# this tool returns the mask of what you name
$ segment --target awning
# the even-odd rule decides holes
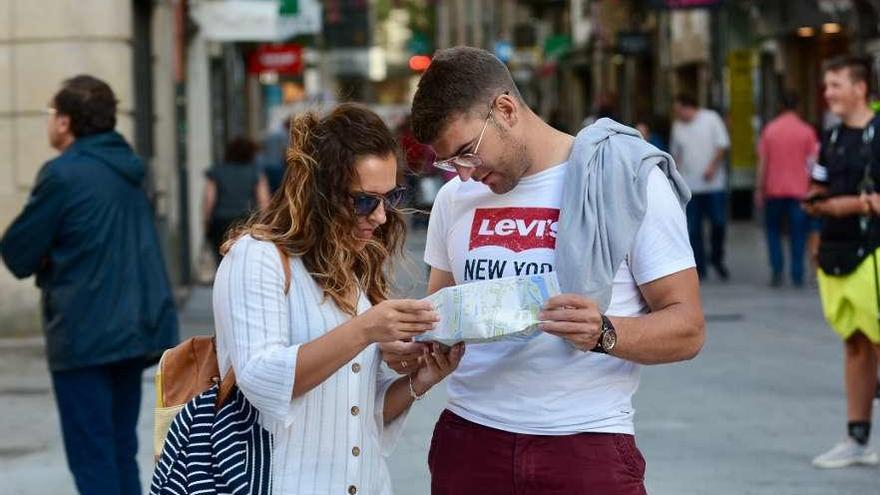
[[[205,38],[212,41],[240,42],[251,41],[260,42],[284,41],[298,35],[320,33],[322,25],[322,8],[319,0],[298,0],[298,14],[292,16],[280,15],[280,2],[269,0],[206,0],[192,5],[191,16]]]

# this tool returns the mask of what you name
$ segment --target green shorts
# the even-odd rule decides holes
[[[876,278],[879,274],[875,271],[875,263],[871,256],[867,256],[854,272],[841,276],[828,275],[819,268],[817,277],[824,315],[829,326],[845,341],[857,331],[861,331],[875,344],[880,344],[880,321],[878,321],[878,303],[875,288]],[[879,248],[873,256],[880,256]],[[880,265],[880,258],[876,261]]]

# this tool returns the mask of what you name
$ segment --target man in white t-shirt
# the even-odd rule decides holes
[[[650,174],[647,186],[647,211],[629,252],[614,278],[609,309],[601,315],[594,300],[568,293],[551,299],[541,316],[543,333],[528,342],[503,341],[469,346],[459,368],[448,382],[449,403],[435,427],[429,458],[433,494],[480,495],[530,493],[644,494],[644,461],[634,441],[632,397],[639,384],[639,365],[680,361],[694,357],[702,346],[704,331],[697,279],[682,207],[660,168]],[[441,159],[434,166],[457,171],[458,176],[445,185],[436,198],[430,219],[425,258],[431,269],[428,292],[473,281],[554,271],[555,252],[566,167],[585,164],[567,164],[574,137],[551,128],[524,104],[505,66],[489,52],[461,46],[437,52],[418,87],[412,110],[413,129],[418,140],[431,145]],[[383,345],[384,359],[397,371],[410,372],[416,361],[415,344]]]
[[[730,277],[724,261],[724,241],[726,230],[727,176],[723,160],[730,143],[725,125],[720,116],[712,110],[699,107],[695,98],[688,94],[680,94],[675,98],[674,110],[676,119],[672,126],[670,150],[680,171],[693,195],[687,207],[688,232],[693,249],[698,273],[701,278],[706,275],[705,249],[703,239],[704,216],[708,218],[711,227],[710,246],[710,264],[723,281]]]

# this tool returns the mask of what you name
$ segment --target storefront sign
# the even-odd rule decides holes
[[[266,72],[273,72],[281,74],[289,74],[294,75],[302,73],[303,67],[303,46],[295,44],[277,44],[275,45],[262,45],[255,51],[250,54],[248,61],[248,72],[252,74],[258,74]]]
[[[198,27],[201,34],[208,40],[224,42],[247,41],[283,41],[297,35],[320,33],[322,28],[322,7],[318,0],[297,0],[297,15],[281,15],[278,2],[262,1],[235,0],[217,1],[201,1],[192,6],[190,15]]]

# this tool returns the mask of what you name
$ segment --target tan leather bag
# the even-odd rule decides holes
[[[164,352],[158,364],[155,377],[156,399],[156,406],[154,410],[154,430],[153,447],[155,459],[160,457],[168,430],[174,418],[188,402],[218,383],[220,387],[217,399],[218,408],[225,402],[236,383],[234,370],[230,368],[227,374],[221,380],[217,358],[215,336],[194,336]],[[278,247],[285,278],[284,293],[288,294],[291,282],[291,272],[289,256]]]

